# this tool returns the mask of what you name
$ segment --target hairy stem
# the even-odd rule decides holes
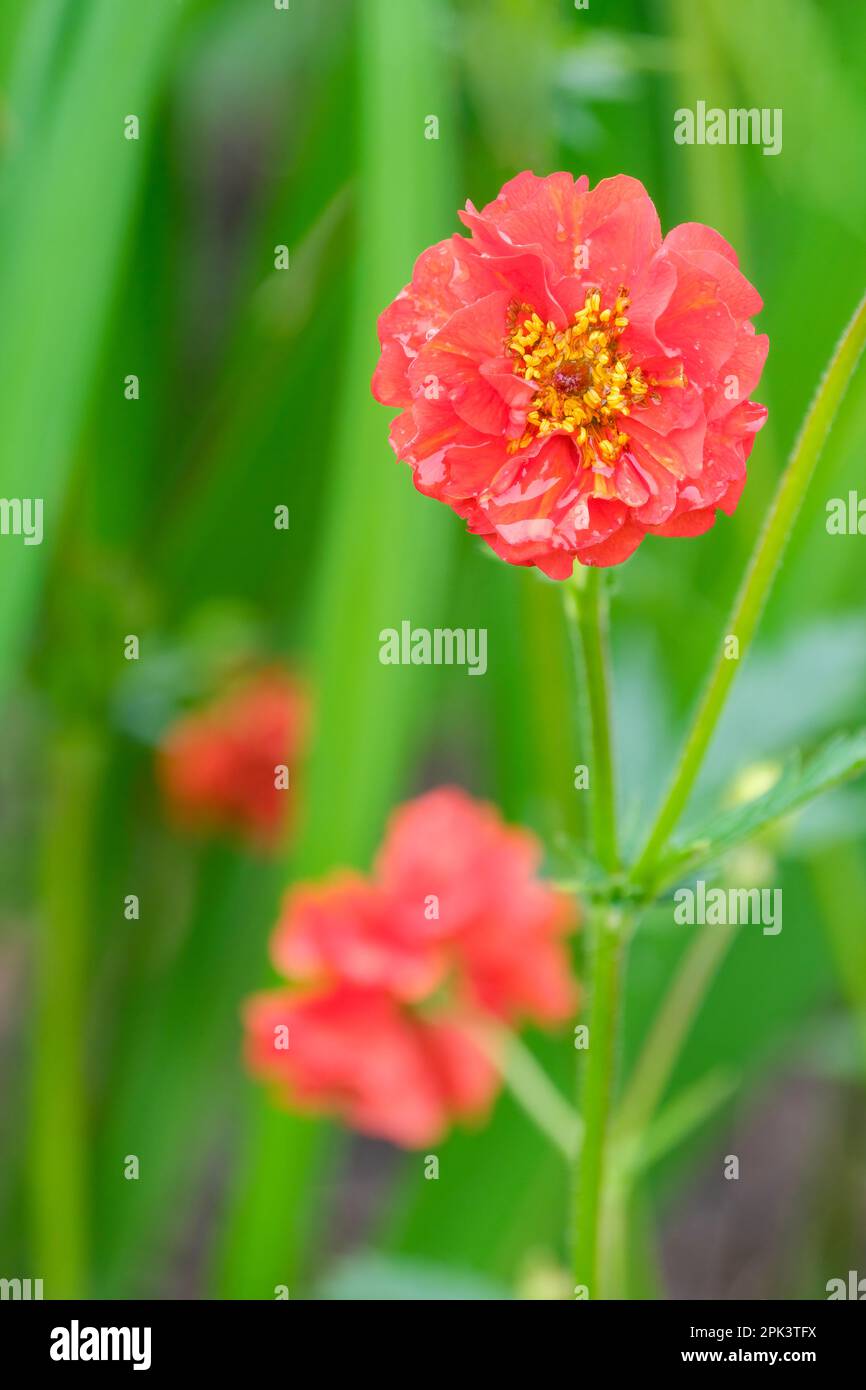
[[[589,718],[590,778],[593,841],[598,862],[611,875],[619,870],[619,856],[617,842],[615,780],[612,750],[607,606],[602,577],[597,568],[580,569],[571,588],[566,590],[567,612],[577,631],[582,658]]]
[[[636,883],[645,882],[680,817],[693,788],[740,663],[752,641],[793,526],[803,502],[823,446],[866,341],[866,297],[860,303],[840,341],[806,417],[751,560],[726,629],[726,636],[738,639],[736,659],[730,659],[724,648],[719,652],[707,686],[684,745],[669,788],[644,848],[630,875]]]
[[[577,1283],[585,1286],[590,1297],[599,1297],[598,1263],[599,1231],[604,1190],[605,1161],[616,1052],[624,923],[620,909],[600,904],[592,909],[587,929],[584,973],[587,996],[588,1041],[579,1054],[578,1097],[583,1133],[574,1171],[574,1272]],[[615,776],[612,749],[607,606],[602,577],[596,568],[579,569],[572,586],[566,589],[566,608],[579,640],[588,715],[589,778],[594,852],[599,864],[610,877],[617,874],[620,866],[616,820]]]
[[[575,1193],[574,1272],[576,1283],[585,1287],[591,1299],[604,1295],[599,1266],[600,1230],[603,1207],[606,1199],[606,1173],[618,1034],[623,960],[628,923],[619,908],[599,905],[592,912],[588,926],[587,978],[588,982],[588,1038],[580,1077],[579,1102],[584,1129],[582,1145],[575,1168]]]

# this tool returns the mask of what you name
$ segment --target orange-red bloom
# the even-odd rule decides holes
[[[453,1119],[479,1113],[493,1097],[498,1083],[494,1066],[466,1029],[446,1013],[429,1019],[405,1009],[385,991],[336,983],[328,989],[306,995],[284,991],[258,995],[248,1002],[245,1012],[248,1065],[262,1080],[274,1082],[292,1106],[317,1112],[334,1111],[354,1128],[407,1147],[425,1146],[441,1137]]]
[[[570,901],[537,878],[542,855],[541,844],[531,832],[505,824],[494,807],[476,801],[458,789],[443,787],[400,808],[392,818],[376,863],[376,878],[395,905],[394,929],[403,940],[416,940],[422,933],[443,970],[456,961],[462,994],[468,1006],[510,1021],[526,1016],[544,1024],[567,1017],[575,1001],[562,939],[573,919]]]
[[[233,835],[261,848],[274,847],[289,824],[293,808],[292,791],[282,785],[282,767],[290,771],[304,743],[307,721],[307,701],[297,682],[281,670],[269,669],[251,677],[203,709],[182,717],[167,731],[158,754],[158,777],[174,819],[187,828]]]
[[[564,937],[574,922],[571,902],[536,878],[541,848],[531,833],[505,825],[495,810],[454,788],[443,788],[404,806],[392,818],[371,879],[345,872],[320,885],[297,887],[288,894],[271,944],[275,968],[303,987],[272,991],[255,997],[246,1007],[247,1058],[254,1073],[277,1084],[290,1105],[337,1112],[356,1127],[409,1146],[434,1142],[455,1118],[483,1110],[497,1092],[498,1076],[476,1030],[494,1020],[517,1027],[524,1018],[551,1025],[568,1017],[576,1002]]]
[[[658,216],[642,183],[623,175],[589,188],[588,179],[558,172],[543,179],[524,171],[479,213],[470,202],[460,215],[472,235],[451,237],[421,254],[408,285],[378,320],[382,354],[372,382],[377,400],[402,409],[391,428],[396,456],[410,463],[418,490],[448,503],[504,560],[538,567],[556,580],[570,576],[574,561],[603,567],[626,559],[647,535],[696,536],[713,525],[717,509],[733,513],[745,482],[747,458],[767,410],[749,399],[758,382],[769,345],[749,322],[763,302],[739,270],[735,250],[713,229],[693,222],[676,227],[662,240]]]

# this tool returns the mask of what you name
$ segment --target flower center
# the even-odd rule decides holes
[[[562,429],[573,436],[578,446],[587,446],[586,463],[604,468],[616,462],[629,439],[619,426],[620,417],[627,417],[633,408],[643,404],[650,388],[639,367],[629,368],[629,353],[620,351],[618,338],[627,325],[628,291],[622,287],[612,308],[602,308],[599,290],[587,290],[584,307],[575,313],[573,324],[560,332],[551,321],[545,324],[534,311],[521,319],[519,306],[514,306],[506,348],[515,357],[514,370],[526,380],[537,383],[537,391],[530,404],[523,436],[508,446],[512,451],[532,443],[536,438]]]

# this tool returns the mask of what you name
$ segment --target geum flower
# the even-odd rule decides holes
[[[273,849],[290,826],[295,804],[290,772],[305,744],[308,721],[308,698],[298,682],[280,668],[268,668],[247,677],[203,707],[180,718],[167,731],[159,748],[157,774],[173,820],[185,829],[234,837],[258,849]],[[282,767],[289,771],[289,787],[282,786]]]
[[[275,1085],[285,1103],[304,1110],[335,1113],[357,1129],[410,1148],[439,1140],[455,1118],[478,1116],[490,1105],[500,1085],[492,1049],[503,1025],[516,1028],[526,1018],[549,1027],[569,1017],[576,1003],[565,936],[575,922],[571,901],[536,878],[542,850],[533,834],[504,824],[495,810],[454,788],[442,788],[405,805],[392,818],[371,879],[346,871],[319,885],[297,887],[288,893],[272,942],[273,965],[296,986],[264,992],[248,1001],[245,1011],[247,1061],[254,1075]]]
[[[449,504],[505,561],[538,567],[555,580],[570,576],[574,561],[603,567],[626,560],[647,534],[694,537],[711,527],[718,509],[732,514],[745,482],[747,458],[767,410],[749,399],[759,380],[769,343],[749,322],[763,302],[739,270],[736,253],[719,233],[696,222],[675,227],[663,240],[654,205],[640,182],[624,175],[606,179],[590,190],[588,180],[557,172],[544,179],[523,171],[480,213],[470,203],[460,216],[472,235],[454,235],[420,255],[411,282],[378,319],[382,350],[372,388],[381,403],[402,408],[390,431],[396,455],[411,465],[417,490]]]

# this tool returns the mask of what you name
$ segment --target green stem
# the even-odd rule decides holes
[[[596,855],[601,866],[611,875],[619,871],[619,856],[617,844],[615,786],[612,751],[610,710],[607,606],[600,572],[595,568],[581,568],[572,587],[566,590],[567,612],[576,626],[582,652],[588,709],[591,758],[590,779],[593,836]]]
[[[590,915],[585,963],[589,1029],[588,1044],[582,1055],[578,1084],[583,1137],[575,1165],[575,1278],[593,1298],[599,1296],[598,1261],[600,1215],[603,1198],[606,1152],[618,1027],[621,968],[625,930],[622,914],[616,907],[596,906]],[[576,628],[582,654],[589,725],[591,807],[594,848],[599,865],[612,877],[621,868],[617,840],[615,783],[612,751],[607,616],[603,577],[596,568],[579,569],[574,585],[566,589],[566,609]]]
[[[641,1133],[652,1119],[672,1073],[678,1057],[712,981],[734,938],[737,927],[726,925],[699,929],[699,934],[686,952],[675,977],[662,1003],[632,1074],[616,1118],[615,1131],[617,1139],[628,1140]]]
[[[81,1298],[87,1294],[87,1194],[85,1050],[88,905],[93,812],[101,763],[98,744],[85,732],[64,735],[52,750],[49,801],[46,812],[42,859],[41,930],[38,953],[29,1166],[34,1276],[43,1279],[46,1298]]]
[[[566,1158],[573,1161],[578,1154],[582,1137],[582,1123],[580,1117],[552,1082],[529,1048],[518,1037],[507,1029],[488,1023],[476,1025],[473,1029],[473,1037],[494,1063],[512,1096],[540,1131],[557,1146]]]
[[[791,532],[803,502],[823,446],[866,341],[866,297],[860,303],[840,341],[808,413],[779,486],[727,626],[726,636],[738,638],[737,658],[730,658],[723,649],[719,654],[709,682],[690,729],[668,791],[643,850],[631,873],[632,880],[642,882],[647,878],[680,817],[690,795],[740,663],[750,645]]]
[[[579,1099],[584,1132],[575,1172],[575,1215],[574,1272],[576,1283],[585,1287],[591,1299],[601,1296],[603,1287],[599,1269],[599,1237],[605,1190],[606,1166],[619,1020],[622,967],[628,924],[620,908],[605,905],[596,907],[591,914],[588,926],[587,976],[589,983],[588,1024],[588,1042],[584,1055]]]

